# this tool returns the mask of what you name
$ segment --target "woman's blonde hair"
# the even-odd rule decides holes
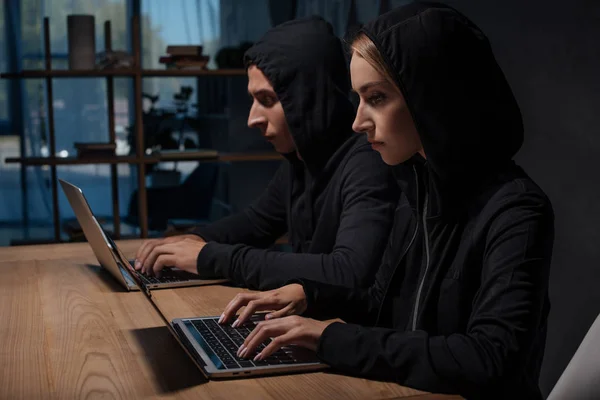
[[[351,43],[351,50],[352,54],[355,54],[362,58],[366,61],[391,84],[397,87],[397,84],[392,71],[373,42],[364,32],[360,32]]]

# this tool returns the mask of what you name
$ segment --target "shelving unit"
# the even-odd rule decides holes
[[[102,77],[133,77],[137,75],[142,75],[142,77],[187,77],[210,76],[242,76],[246,75],[245,70],[241,69],[198,70],[179,70],[169,69],[161,70],[157,69],[143,70],[136,68],[131,69],[97,70],[26,70],[16,73],[1,73],[0,77],[4,79],[49,78],[79,78]]]
[[[110,164],[114,234],[115,238],[120,238],[120,218],[118,196],[117,164],[125,164],[136,165],[138,169],[138,201],[140,236],[144,238],[148,237],[148,220],[146,188],[146,165],[166,161],[231,162],[246,161],[278,160],[282,157],[275,152],[239,153],[211,153],[205,157],[195,155],[188,158],[182,154],[145,155],[144,146],[142,103],[142,77],[167,77],[236,76],[245,75],[244,69],[198,70],[175,70],[171,69],[159,70],[145,70],[141,68],[140,27],[138,17],[132,17],[132,49],[135,67],[125,69],[91,70],[53,70],[51,64],[49,21],[48,16],[44,20],[44,40],[45,70],[28,70],[0,74],[0,79],[45,79],[48,102],[48,138],[50,155],[56,154],[56,146],[54,124],[54,115],[52,103],[53,95],[53,78],[105,78],[107,82],[107,97],[109,140],[114,143],[116,139],[115,132],[114,103],[114,85],[113,81],[115,77],[128,77],[133,79],[134,113],[136,144],[135,155],[79,158],[71,157],[62,158],[53,156],[47,157],[26,157],[6,158],[5,163],[20,163],[22,167],[33,166],[50,166],[54,235],[55,242],[60,242],[60,222],[57,181],[57,166],[66,165]],[[105,21],[104,28],[105,50],[112,50],[110,21]],[[19,132],[22,141],[24,138],[24,132]],[[22,181],[23,192],[26,182]]]
[[[139,160],[137,156],[116,156],[92,158],[92,157],[79,158],[75,157],[44,157],[6,158],[5,163],[19,163],[25,166],[80,165],[93,164],[137,164],[141,163],[148,164],[152,164],[160,162],[179,161],[218,162],[262,161],[275,160],[279,160],[283,157],[277,153],[271,152],[257,152],[255,153],[220,153],[215,156],[212,155],[200,158],[193,156],[187,157],[179,155],[173,156],[169,155],[151,156],[146,156]]]

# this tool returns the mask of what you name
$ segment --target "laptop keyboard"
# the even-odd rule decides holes
[[[156,276],[152,276],[146,275],[136,270],[135,272],[138,277],[146,284],[172,283],[188,281],[189,279],[183,276],[171,273],[167,270],[163,270],[162,274],[158,279]]]
[[[255,321],[250,321],[241,326],[233,329],[230,324],[220,325],[217,318],[211,319],[191,320],[189,321],[196,329],[214,354],[210,355],[213,360],[216,356],[224,368],[229,369],[246,368],[259,366],[263,366],[317,362],[316,356],[312,357],[309,355],[300,355],[298,351],[294,351],[289,347],[284,347],[263,360],[259,361],[252,361],[253,356],[249,359],[243,359],[236,356],[237,351],[244,341],[258,323]],[[263,343],[257,347],[256,353],[260,352],[270,342],[270,338],[268,342]],[[219,362],[215,362],[215,365],[219,366]]]

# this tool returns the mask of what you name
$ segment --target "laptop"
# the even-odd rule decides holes
[[[148,287],[137,275],[132,275],[139,288],[158,313],[176,340],[200,370],[206,379],[224,379],[316,371],[328,368],[326,364],[320,362],[313,351],[292,345],[283,347],[262,361],[252,361],[253,356],[248,359],[238,358],[236,354],[238,349],[257,324],[264,319],[265,313],[253,315],[249,321],[239,327],[233,328],[230,323],[222,325],[218,323],[219,317],[209,317],[181,318],[168,321]],[[265,342],[256,349],[257,353],[269,343]]]
[[[227,281],[226,279],[208,280],[199,279],[197,275],[175,268],[166,268],[162,270],[160,277],[147,276],[131,267],[132,263],[126,258],[111,238],[104,231],[93,214],[89,205],[80,188],[59,178],[62,188],[89,243],[100,265],[111,273],[116,280],[129,291],[140,290],[132,276],[137,276],[144,284],[149,289],[174,288],[222,283]]]

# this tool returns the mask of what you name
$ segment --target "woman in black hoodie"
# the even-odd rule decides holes
[[[256,310],[275,310],[249,336],[237,355],[262,359],[282,345],[295,344],[315,350],[322,361],[343,372],[376,379],[389,380],[427,391],[460,394],[468,398],[541,398],[538,379],[544,349],[549,303],[547,292],[554,233],[554,218],[551,203],[543,192],[512,159],[523,141],[523,126],[519,108],[483,33],[469,20],[452,8],[436,3],[414,3],[385,14],[364,27],[352,44],[351,78],[353,88],[361,98],[353,128],[365,134],[386,163],[392,165],[403,194],[396,210],[393,230],[375,284],[367,290],[343,288],[302,279],[271,292],[238,295],[227,307],[220,321],[227,322],[242,305],[248,305],[234,324],[242,323]],[[340,317],[344,323],[290,316],[294,313],[321,319]],[[270,337],[275,339],[255,356],[256,347]]]

